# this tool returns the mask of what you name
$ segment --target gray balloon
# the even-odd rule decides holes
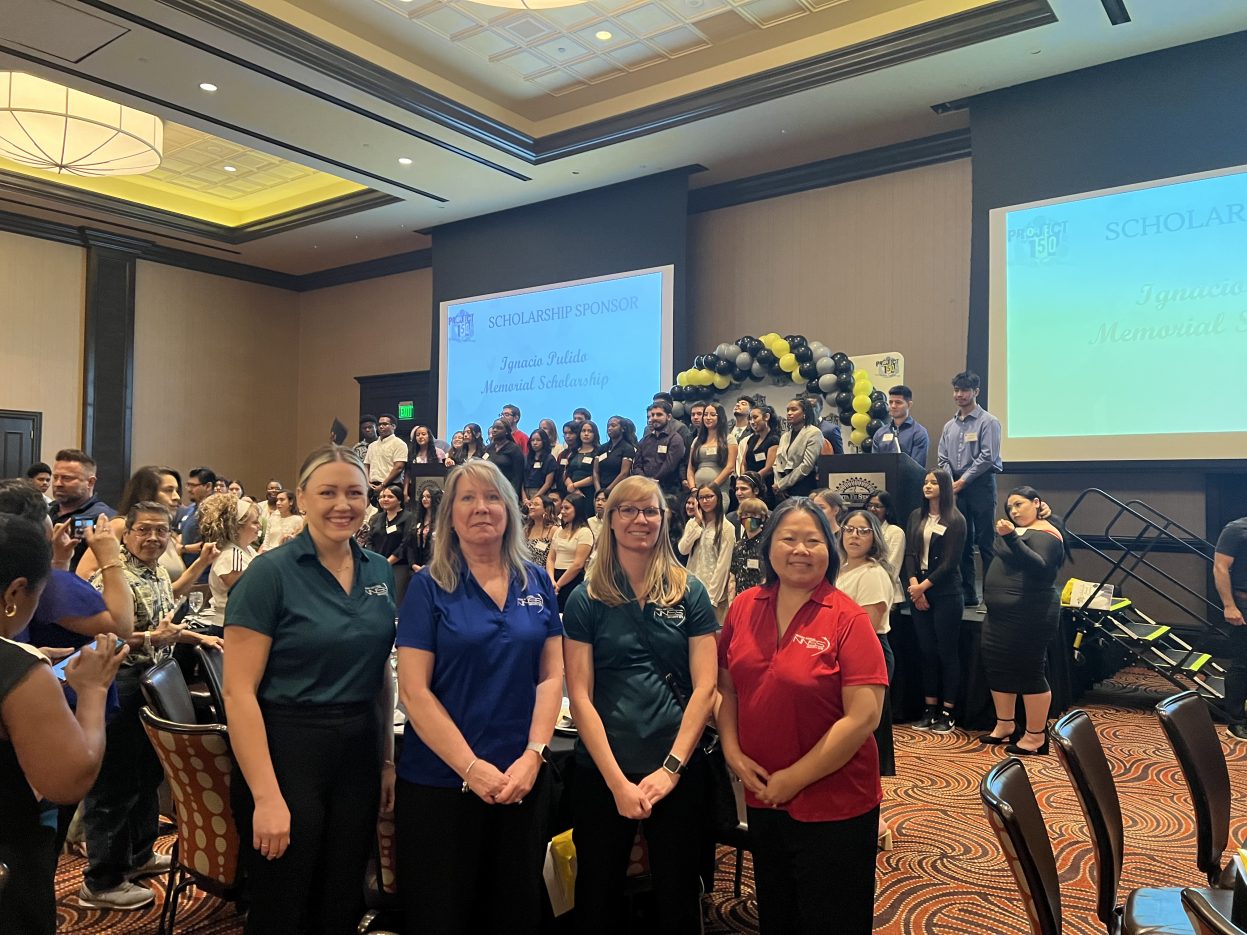
[[[722,343],[716,347],[715,352],[716,355],[722,358],[727,357],[729,353],[729,345]]]
[[[760,379],[764,379],[768,372],[767,369],[757,362],[754,362],[751,367],[751,371],[756,378]]]
[[[723,355],[729,359],[735,358],[739,356],[742,350],[737,344],[729,344],[725,346],[726,353]]]
[[[829,356],[817,360],[816,365],[817,373],[821,376],[823,375],[834,374],[835,364]]]
[[[753,357],[749,353],[741,352],[735,358],[736,368],[740,370],[749,370],[753,365]]]
[[[814,360],[819,360],[831,357],[832,351],[824,345],[820,345],[818,349],[814,353]]]
[[[685,414],[685,407],[684,403],[680,401],[672,402],[672,415],[677,418],[682,418]]]
[[[837,377],[833,374],[825,374],[819,377],[818,384],[821,391],[826,394],[835,392],[837,385]]]

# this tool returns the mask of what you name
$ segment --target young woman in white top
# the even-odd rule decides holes
[[[824,440],[818,425],[818,421],[812,402],[807,398],[794,398],[788,402],[785,410],[787,426],[780,437],[774,465],[774,489],[778,500],[788,496],[808,495],[815,488],[817,459],[822,449]]]
[[[584,579],[584,573],[594,540],[588,524],[593,509],[589,498],[577,492],[563,498],[560,510],[562,525],[560,529],[553,537],[547,559],[547,569],[555,587],[561,614],[571,593]]]
[[[890,629],[889,621],[895,575],[886,563],[883,532],[876,517],[866,510],[853,510],[844,515],[839,540],[842,561],[837,575],[836,586],[866,611],[881,645],[890,682],[894,671],[894,657],[887,635]],[[880,775],[895,776],[895,761],[889,693],[885,692],[879,725],[874,732],[880,759]],[[879,844],[882,849],[891,850],[892,833],[881,817],[879,824]]]
[[[894,502],[890,494],[885,491],[877,491],[867,499],[865,507],[879,522],[883,536],[883,544],[886,561],[895,579],[893,606],[902,603],[904,599],[904,592],[901,587],[900,579],[906,544],[905,530],[897,521]]]
[[[276,496],[276,518],[270,518],[259,552],[263,553],[281,545],[298,535],[303,530],[304,520],[298,510],[294,493],[290,490],[283,489]]]
[[[201,503],[199,525],[202,541],[216,544],[220,550],[210,569],[208,582],[211,594],[211,605],[202,616],[213,625],[222,626],[229,592],[240,578],[257,554],[253,546],[260,532],[259,508],[250,500],[238,498],[231,494],[214,495]]]
[[[725,519],[720,489],[714,484],[705,484],[696,489],[697,511],[685,527],[678,544],[678,551],[688,557],[687,567],[705,586],[720,625],[726,615],[731,597],[729,584],[731,561],[736,538],[735,527]]]

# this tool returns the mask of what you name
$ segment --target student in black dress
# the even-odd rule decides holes
[[[964,605],[961,581],[960,562],[967,524],[955,505],[951,474],[940,469],[926,473],[922,489],[925,504],[911,513],[907,526],[903,578],[912,606],[915,632],[921,649],[925,700],[924,716],[914,727],[945,733],[954,730],[955,707],[960,684],[959,632]]]
[[[982,654],[997,718],[994,730],[981,738],[987,744],[1005,744],[1015,733],[1016,695],[1022,695],[1026,721],[1024,734],[1005,749],[1013,755],[1043,755],[1050,750],[1046,724],[1051,702],[1051,690],[1045,676],[1047,647],[1057,633],[1061,608],[1055,580],[1069,552],[1059,527],[1039,515],[1046,511],[1039,493],[1030,486],[1014,487],[1005,501],[1009,519],[997,519],[994,554],[983,585],[987,612],[982,635]]]
[[[580,424],[579,435],[579,445],[569,457],[564,474],[564,489],[570,493],[580,492],[590,499],[595,489],[594,483],[596,460],[600,450],[600,438],[597,426],[591,421],[586,421]]]
[[[369,548],[384,558],[393,567],[395,582],[396,602],[400,604],[411,575],[404,548],[411,516],[403,507],[402,489],[396,484],[383,487],[378,493],[378,510],[370,520]]]
[[[544,430],[539,428],[530,435],[528,441],[528,454],[525,460],[525,472],[524,485],[525,499],[530,500],[543,496],[550,490],[554,483],[557,470],[556,460],[551,449],[551,440]]]
[[[754,407],[750,410],[749,421],[750,432],[742,438],[738,450],[738,475],[753,472],[763,479],[767,490],[764,498],[769,504],[770,488],[773,476],[776,453],[779,441],[779,427],[777,415],[772,407],[763,405]]]
[[[594,468],[594,485],[597,490],[608,492],[618,483],[630,474],[635,457],[637,440],[634,425],[631,420],[617,415],[609,418],[606,427],[608,440],[599,453]]]
[[[482,457],[496,465],[511,484],[517,496],[517,500],[521,498],[525,474],[525,454],[513,439],[510,426],[502,420],[497,420],[490,425],[490,443]]]
[[[436,518],[442,495],[442,489],[434,483],[426,481],[420,489],[411,509],[411,514],[404,543],[404,555],[408,566],[413,574],[418,572],[432,559]]]
[[[556,461],[557,466],[554,487],[560,496],[567,494],[566,477],[571,458],[575,455],[579,447],[580,422],[566,422],[562,428],[564,443],[562,448],[557,450]]]

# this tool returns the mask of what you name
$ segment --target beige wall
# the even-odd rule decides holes
[[[261,491],[269,476],[290,477],[296,464],[295,425],[298,384],[298,294],[217,276],[141,261],[137,264],[135,316],[135,367],[132,464],[166,463],[183,471],[205,464],[222,475],[241,481],[249,492]]]
[[[42,459],[49,462],[56,451],[63,447],[78,447],[82,441],[82,418],[86,251],[81,248],[8,233],[0,233],[0,328],[5,336],[0,345],[0,408],[42,412]]]
[[[914,415],[935,437],[952,409],[949,378],[965,366],[971,213],[970,161],[962,160],[695,215],[689,219],[689,267],[690,349],[700,354],[742,334],[799,333],[851,355],[899,350],[906,358],[906,381],[915,393]],[[792,389],[765,382],[749,385],[784,402]],[[689,361],[676,361],[676,371],[690,366]]]
[[[299,296],[300,325],[298,347],[299,386],[296,447],[300,457],[326,441],[334,417],[348,426],[348,443],[356,441],[359,406],[359,386],[354,377],[428,369],[430,365],[432,270],[426,269],[304,293]]]

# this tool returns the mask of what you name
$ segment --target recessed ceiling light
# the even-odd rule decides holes
[[[232,173],[237,171],[235,166],[231,165],[225,165],[221,168],[226,172]]]
[[[411,165],[413,161],[410,157],[400,157],[398,160],[399,164],[404,166]]]
[[[218,86],[209,82],[203,82],[199,84],[199,88],[203,91],[211,93],[218,90]]]
[[[606,30],[602,30],[595,33],[595,38],[603,42],[608,41],[613,38],[613,34]]]

